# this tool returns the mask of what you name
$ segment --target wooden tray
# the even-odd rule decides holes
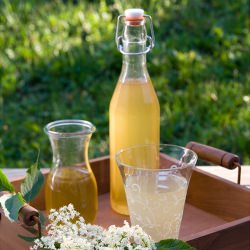
[[[201,170],[196,169],[193,173],[190,183],[185,207],[183,220],[181,225],[180,238],[186,241],[197,249],[218,250],[226,249],[231,250],[239,249],[240,250],[250,249],[250,190],[242,186],[207,173]],[[129,217],[120,215],[111,210],[109,199],[109,157],[96,158],[90,162],[98,184],[99,198],[99,209],[95,223],[104,227],[114,224],[118,226],[122,225],[124,220],[129,221]],[[22,226],[15,223],[10,223],[3,215],[0,224],[0,250],[17,250],[27,249],[31,244],[23,241],[17,237],[17,234],[32,236]],[[45,210],[44,191],[43,189],[32,205],[39,210]],[[18,178],[12,182],[18,191],[22,178]]]

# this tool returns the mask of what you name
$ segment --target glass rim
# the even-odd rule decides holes
[[[86,135],[94,133],[96,131],[96,127],[90,122],[85,120],[75,119],[67,119],[63,120],[57,120],[49,123],[44,127],[44,131],[46,134],[61,137],[69,137],[81,135]],[[57,127],[65,126],[69,126],[70,125],[77,125],[83,127],[88,128],[88,130],[80,130],[73,132],[61,132],[50,130]]]
[[[198,159],[198,155],[192,150],[182,146],[171,144],[140,144],[138,145],[131,146],[120,150],[115,154],[115,159],[118,166],[120,165],[130,169],[135,169],[140,171],[155,172],[170,172],[176,170],[184,169],[189,167],[192,165],[194,167]],[[131,151],[132,149],[141,148],[145,148],[148,147],[164,147],[173,148],[186,151],[192,153],[192,159],[187,163],[180,166],[176,166],[176,168],[155,168],[157,169],[151,168],[142,168],[134,166],[135,165],[132,166],[122,162],[119,158],[120,155],[125,152]],[[176,160],[179,160],[175,158],[173,158]]]

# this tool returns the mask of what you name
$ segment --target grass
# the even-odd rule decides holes
[[[108,154],[108,113],[109,103],[121,69],[122,57],[116,49],[114,38],[117,15],[130,7],[143,7],[146,13],[152,15],[156,39],[156,46],[148,56],[148,69],[161,104],[161,142],[184,145],[191,140],[217,147],[239,155],[244,164],[250,164],[250,93],[249,48],[250,43],[248,5],[246,0],[228,0],[226,4],[222,1],[181,0],[121,1],[104,0],[96,1],[9,1],[5,0],[0,2],[0,167],[26,167],[36,160],[38,148],[41,152],[40,161],[42,167],[48,167],[52,162],[51,150],[48,139],[42,128],[50,121],[67,118],[86,119],[96,125],[97,131],[93,136],[90,147],[90,156],[94,157]]]

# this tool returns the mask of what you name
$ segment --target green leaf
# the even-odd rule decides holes
[[[18,219],[19,211],[22,207],[24,205],[24,201],[20,192],[16,193],[18,194],[6,194],[0,197],[0,203],[3,209],[5,216],[12,222],[17,220]]]
[[[33,241],[40,238],[38,237],[29,237],[18,234],[17,236],[23,240],[29,242],[35,242]]]
[[[194,250],[196,249],[192,247],[185,242],[180,240],[174,239],[168,239],[166,240],[162,240],[156,243],[157,250]]]
[[[39,212],[39,217],[41,224],[42,228],[44,228],[46,219],[42,212],[40,210]]]
[[[13,185],[11,184],[6,176],[0,168],[0,192],[2,191],[6,191],[13,192],[15,191]]]
[[[37,160],[35,164],[31,165],[31,167],[27,170],[25,178],[22,184],[21,185],[21,192],[24,198],[28,203],[30,202],[36,197],[40,190],[44,182],[44,177],[40,170],[38,166],[38,157]]]
[[[60,247],[60,243],[57,242],[56,241],[54,245],[56,249],[59,249]]]

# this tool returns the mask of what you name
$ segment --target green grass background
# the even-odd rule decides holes
[[[188,141],[193,140],[223,149],[239,155],[244,164],[250,164],[250,95],[249,48],[250,43],[248,7],[248,0],[207,1],[197,0],[159,0],[117,1],[113,0],[87,1],[15,1],[2,0],[0,4],[0,167],[27,167],[36,160],[38,148],[40,151],[40,167],[49,167],[52,161],[51,148],[48,139],[42,129],[48,122],[60,119],[85,119],[91,121],[97,128],[90,145],[90,156],[95,157],[107,154],[109,150],[108,121],[108,113],[109,103],[121,70],[122,57],[116,48],[114,39],[117,16],[129,7],[143,7],[146,13],[152,16],[156,39],[156,46],[148,56],[148,69],[160,102],[161,110],[161,142],[176,144],[184,146]]]

